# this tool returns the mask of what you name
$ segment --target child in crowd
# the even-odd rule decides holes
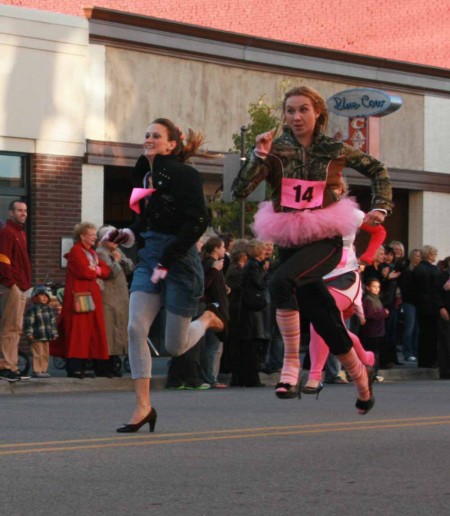
[[[39,286],[34,289],[31,303],[25,315],[24,328],[26,338],[29,339],[33,358],[33,376],[39,378],[46,378],[51,375],[47,372],[49,361],[49,341],[55,339],[58,335],[56,327],[56,319],[50,306],[49,307],[50,298],[44,286]]]
[[[378,371],[379,363],[380,340],[385,336],[385,319],[389,316],[389,311],[383,305],[380,299],[380,293],[381,285],[379,279],[371,277],[367,281],[365,295],[362,302],[365,316],[365,322],[360,329],[360,336],[364,347],[367,351],[371,351],[375,354],[376,360],[376,368]]]

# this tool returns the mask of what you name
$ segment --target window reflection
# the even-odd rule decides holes
[[[11,155],[0,154],[0,186],[7,187],[14,187],[19,188],[24,187],[24,180],[23,161],[21,156],[17,156]]]

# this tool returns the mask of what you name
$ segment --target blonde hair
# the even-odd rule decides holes
[[[437,248],[431,245],[424,245],[421,249],[421,255],[423,260],[428,260],[429,256],[433,253],[437,253],[438,252]]]
[[[403,243],[397,240],[393,240],[389,243],[389,247],[394,248],[394,246],[398,246],[401,249],[402,253],[402,257],[406,256],[405,255],[405,249]]]
[[[85,234],[88,230],[92,230],[90,229],[97,231],[97,227],[93,223],[84,221],[75,225],[74,230],[74,241],[76,242],[80,242],[80,235]]]
[[[249,257],[255,258],[259,256],[263,253],[265,249],[264,242],[261,241],[256,239],[251,239],[247,244],[247,253]]]

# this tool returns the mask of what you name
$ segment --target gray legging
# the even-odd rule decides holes
[[[147,341],[149,330],[161,308],[160,294],[136,291],[131,293],[130,302],[128,330],[129,344],[129,356],[132,379],[151,378],[152,357]],[[184,317],[167,311],[166,315],[165,336],[165,348],[173,357],[183,354],[196,344],[205,333],[206,328],[199,320],[192,321],[190,317]]]

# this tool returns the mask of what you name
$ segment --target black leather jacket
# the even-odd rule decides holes
[[[146,201],[142,200],[140,204],[141,214],[136,223],[130,226],[136,236],[141,232],[149,230],[165,234],[176,235],[177,239],[167,247],[163,254],[161,263],[166,266],[170,266],[170,262],[185,255],[190,247],[197,242],[208,226],[208,216],[204,198],[201,179],[197,170],[192,167],[181,162],[175,155],[157,155],[154,160],[151,172],[151,187],[156,189]],[[143,173],[146,158],[141,156],[136,165],[132,180],[134,187],[143,187]],[[147,171],[149,166],[147,161]]]

